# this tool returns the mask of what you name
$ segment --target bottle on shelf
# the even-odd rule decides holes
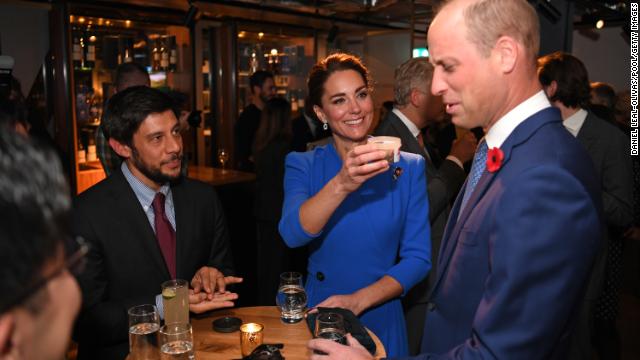
[[[72,31],[73,40],[72,51],[72,56],[74,69],[81,69],[83,66],[84,58],[84,54],[81,42],[82,37],[79,30],[75,26]]]
[[[92,136],[89,139],[88,147],[87,145],[86,160],[88,162],[94,162],[98,160],[97,155],[95,142]]]
[[[77,161],[79,164],[83,164],[87,162],[86,156],[86,152],[84,149],[82,142],[79,141],[78,144]]]
[[[298,110],[298,104],[296,92],[295,90],[291,90],[290,92],[290,96],[291,112],[295,114]]]
[[[123,40],[123,49],[124,47],[123,54],[123,61],[124,63],[128,63],[133,62],[133,39],[128,37],[124,37]]]
[[[85,50],[86,48],[84,67],[88,69],[92,69],[95,67],[96,53],[95,49],[96,37],[90,32],[90,28],[87,28],[85,39]]]
[[[259,63],[256,55],[256,51],[253,51],[251,54],[250,64],[249,69],[249,73],[250,75],[258,71],[259,65]]]
[[[298,109],[302,111],[304,111],[303,110],[305,106],[305,100],[304,93],[302,89],[298,89],[297,92],[298,96],[297,97]]]
[[[160,57],[161,57],[160,53],[160,49],[158,39],[153,40],[152,57],[152,71],[156,72],[160,70]]]
[[[176,40],[175,36],[172,36],[168,39],[170,39],[170,43],[169,50],[170,48],[169,61],[169,69],[172,73],[173,72],[177,71],[177,51]]]
[[[162,71],[167,71],[169,68],[169,51],[167,47],[167,38],[163,36],[163,37],[160,38],[160,67]]]

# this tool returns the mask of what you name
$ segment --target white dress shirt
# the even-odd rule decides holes
[[[485,136],[488,148],[500,147],[507,138],[519,124],[534,114],[546,108],[552,106],[544,92],[542,90],[537,93],[514,108],[497,121],[488,131]]]
[[[580,109],[575,113],[564,120],[563,119],[563,124],[566,129],[576,138],[578,134],[586,119],[588,113],[585,109]]]
[[[417,138],[421,130],[408,118],[398,109],[395,107],[392,111],[403,123],[410,131],[414,138]],[[446,159],[450,160],[457,164],[461,168],[463,168],[463,164],[457,157],[452,155],[447,155]],[[425,152],[430,158],[430,155],[425,147]]]

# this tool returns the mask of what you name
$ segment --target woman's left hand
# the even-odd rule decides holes
[[[316,308],[320,307],[324,307],[331,308],[336,307],[348,309],[352,311],[357,317],[367,308],[362,303],[359,298],[359,297],[353,294],[348,295],[335,295],[328,298],[323,301],[316,306]]]

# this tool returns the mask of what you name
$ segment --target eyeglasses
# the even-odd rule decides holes
[[[0,314],[22,303],[38,291],[50,281],[58,277],[66,270],[76,277],[83,272],[86,264],[86,255],[89,250],[89,246],[83,238],[79,237],[69,238],[65,243],[65,252],[66,254],[64,263],[48,275],[17,291],[12,299],[4,303],[0,309]]]

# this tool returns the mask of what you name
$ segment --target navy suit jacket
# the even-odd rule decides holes
[[[600,188],[590,159],[580,144],[563,127],[558,109],[547,108],[526,119],[510,134],[501,147],[505,158],[497,172],[485,172],[459,217],[461,199],[464,191],[459,194],[446,227],[440,254],[437,279],[433,290],[423,339],[421,359],[563,359],[566,355],[570,336],[594,257],[600,245],[603,226]]]

